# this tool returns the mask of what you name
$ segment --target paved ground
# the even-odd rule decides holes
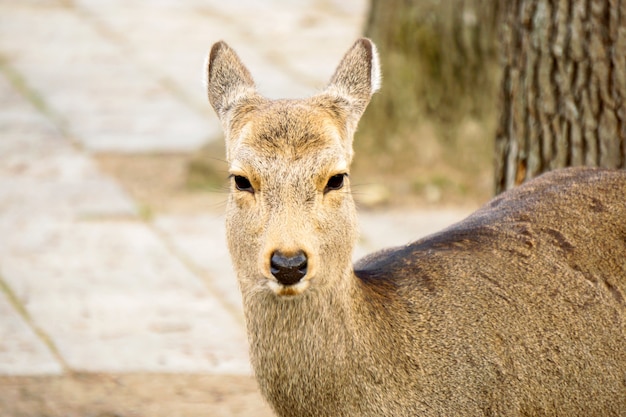
[[[322,88],[345,50],[360,33],[366,11],[367,0],[252,1],[180,0],[131,1],[127,0],[0,0],[0,375],[49,378],[74,373],[185,373],[229,376],[250,374],[240,299],[223,241],[223,218],[219,211],[190,215],[157,215],[147,219],[117,181],[101,172],[93,158],[98,152],[187,152],[221,136],[218,125],[205,99],[201,81],[203,57],[215,40],[224,39],[238,51],[257,80],[261,91],[271,97],[308,95]],[[386,245],[401,244],[438,229],[465,216],[463,210],[407,213],[367,213],[362,216],[363,237],[357,256]]]

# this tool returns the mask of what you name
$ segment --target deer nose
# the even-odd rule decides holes
[[[270,261],[270,270],[273,276],[282,284],[286,286],[298,283],[307,273],[307,257],[303,251],[299,251],[290,257],[278,251],[272,253]]]

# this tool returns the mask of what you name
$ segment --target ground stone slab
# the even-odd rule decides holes
[[[205,215],[184,216],[176,215],[161,215],[155,221],[155,225],[183,256],[204,272],[207,277],[209,285],[219,297],[229,304],[233,311],[237,312],[239,316],[243,321],[243,308],[240,294],[225,240],[225,226],[223,216],[207,214]]]
[[[63,367],[43,342],[13,307],[5,295],[0,292],[0,375],[48,375],[59,374],[63,372]]]
[[[0,261],[4,278],[37,325],[49,336],[70,368],[78,371],[117,372],[149,371],[154,372],[197,372],[246,374],[250,372],[243,327],[221,304],[185,266],[169,253],[155,234],[142,223],[125,221],[97,222],[80,222],[39,225],[29,232],[38,237],[16,237],[13,246],[20,249],[6,252]]]
[[[192,151],[207,141],[207,135],[218,128],[195,109],[190,107],[166,87],[155,74],[143,70],[114,42],[71,8],[52,4],[40,5],[21,3],[0,4],[0,13],[3,17],[0,27],[0,52],[12,68],[19,73],[26,83],[73,136],[87,148],[99,151]],[[199,90],[202,85],[196,81]]]

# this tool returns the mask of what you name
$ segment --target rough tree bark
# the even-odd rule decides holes
[[[503,2],[502,49],[503,67],[501,91],[501,114],[496,139],[495,189],[497,193],[519,184],[543,172],[562,167],[584,165],[626,169],[626,0],[508,0]]]

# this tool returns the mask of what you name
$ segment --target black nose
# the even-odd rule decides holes
[[[307,258],[303,251],[299,251],[291,256],[287,256],[280,252],[278,250],[272,254],[270,264],[270,269],[273,276],[283,285],[292,285],[297,283],[307,274]]]

